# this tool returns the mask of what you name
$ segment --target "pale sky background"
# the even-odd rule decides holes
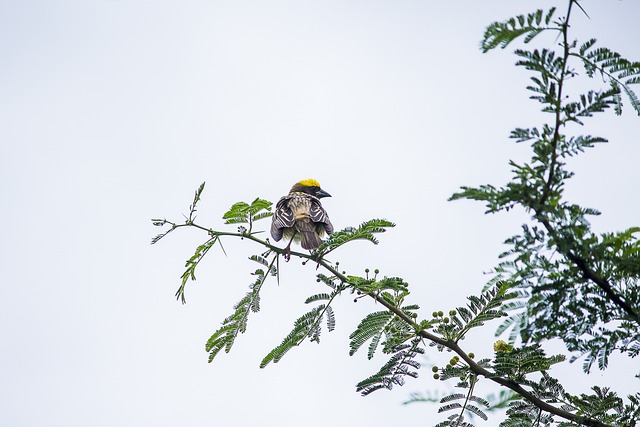
[[[355,304],[347,295],[336,305],[337,330],[290,352],[280,363],[259,370],[260,359],[288,333],[307,296],[319,290],[313,266],[283,265],[280,286],[273,281],[264,287],[261,312],[250,317],[249,329],[229,353],[208,364],[204,343],[247,290],[254,267],[245,257],[261,250],[247,242],[224,241],[229,257],[214,249],[201,267],[196,284],[188,286],[186,306],[173,299],[185,261],[206,237],[194,231],[177,232],[153,247],[148,242],[158,231],[148,220],[157,216],[180,221],[201,181],[207,182],[198,218],[205,226],[224,228],[220,217],[233,202],[260,197],[275,201],[297,180],[314,176],[333,197],[324,203],[337,229],[381,216],[399,224],[375,247],[359,241],[334,255],[349,273],[360,274],[367,267],[407,279],[424,314],[465,304],[465,296],[480,292],[505,238],[518,231],[522,213],[487,217],[481,204],[445,201],[460,185],[503,184],[509,175],[508,159],[525,159],[529,151],[507,139],[511,128],[540,125],[545,118],[525,90],[529,74],[513,66],[512,49],[482,55],[477,46],[487,24],[552,3],[537,1],[435,2],[429,1],[154,1],[132,0],[22,1],[0,0],[0,162],[2,299],[0,313],[0,426],[249,426],[394,425],[411,421],[430,426],[443,419],[435,405],[400,405],[412,391],[447,390],[452,386],[431,380],[430,363],[445,364],[450,355],[429,352],[420,378],[392,391],[380,391],[364,399],[355,392],[355,384],[378,370],[387,358],[367,361],[365,353],[348,357],[348,335],[367,312],[379,309],[364,299]],[[639,118],[630,108],[621,118],[609,113],[587,122],[586,132],[607,137],[612,141],[571,162],[578,174],[566,192],[573,201],[604,211],[593,223],[597,230],[617,230],[638,224]],[[632,60],[640,60],[639,1],[583,1],[591,20],[578,13],[573,23],[576,33],[591,36]],[[580,393],[586,383],[611,384],[624,393],[640,389],[638,360],[619,359],[614,368],[580,379],[580,364],[562,366],[551,373],[567,380],[568,391]],[[479,356],[491,354],[493,326],[472,335],[464,344]]]

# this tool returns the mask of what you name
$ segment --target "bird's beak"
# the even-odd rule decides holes
[[[321,189],[319,189],[315,195],[317,198],[330,197],[331,197],[331,195],[325,191]]]

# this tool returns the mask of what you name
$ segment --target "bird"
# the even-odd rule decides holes
[[[275,241],[280,241],[283,237],[290,241],[285,249],[285,256],[290,253],[290,246],[293,241],[300,242],[303,249],[312,250],[318,248],[322,242],[321,238],[326,234],[331,234],[334,229],[327,213],[321,203],[319,199],[332,196],[322,189],[318,181],[310,178],[302,180],[294,184],[288,194],[280,198],[276,205],[272,220],[270,232]]]

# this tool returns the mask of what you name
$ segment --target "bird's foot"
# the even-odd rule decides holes
[[[291,251],[290,247],[291,245],[291,241],[285,248],[283,253],[284,259],[288,263],[291,257]]]

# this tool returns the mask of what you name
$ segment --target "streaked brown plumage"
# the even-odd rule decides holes
[[[276,242],[283,238],[290,240],[286,248],[288,251],[293,240],[300,241],[301,246],[305,249],[312,250],[318,248],[322,242],[321,238],[325,233],[329,234],[333,232],[333,226],[319,199],[323,197],[330,197],[330,194],[321,189],[319,183],[311,178],[294,184],[288,195],[281,198],[277,204],[272,218],[271,235]]]

